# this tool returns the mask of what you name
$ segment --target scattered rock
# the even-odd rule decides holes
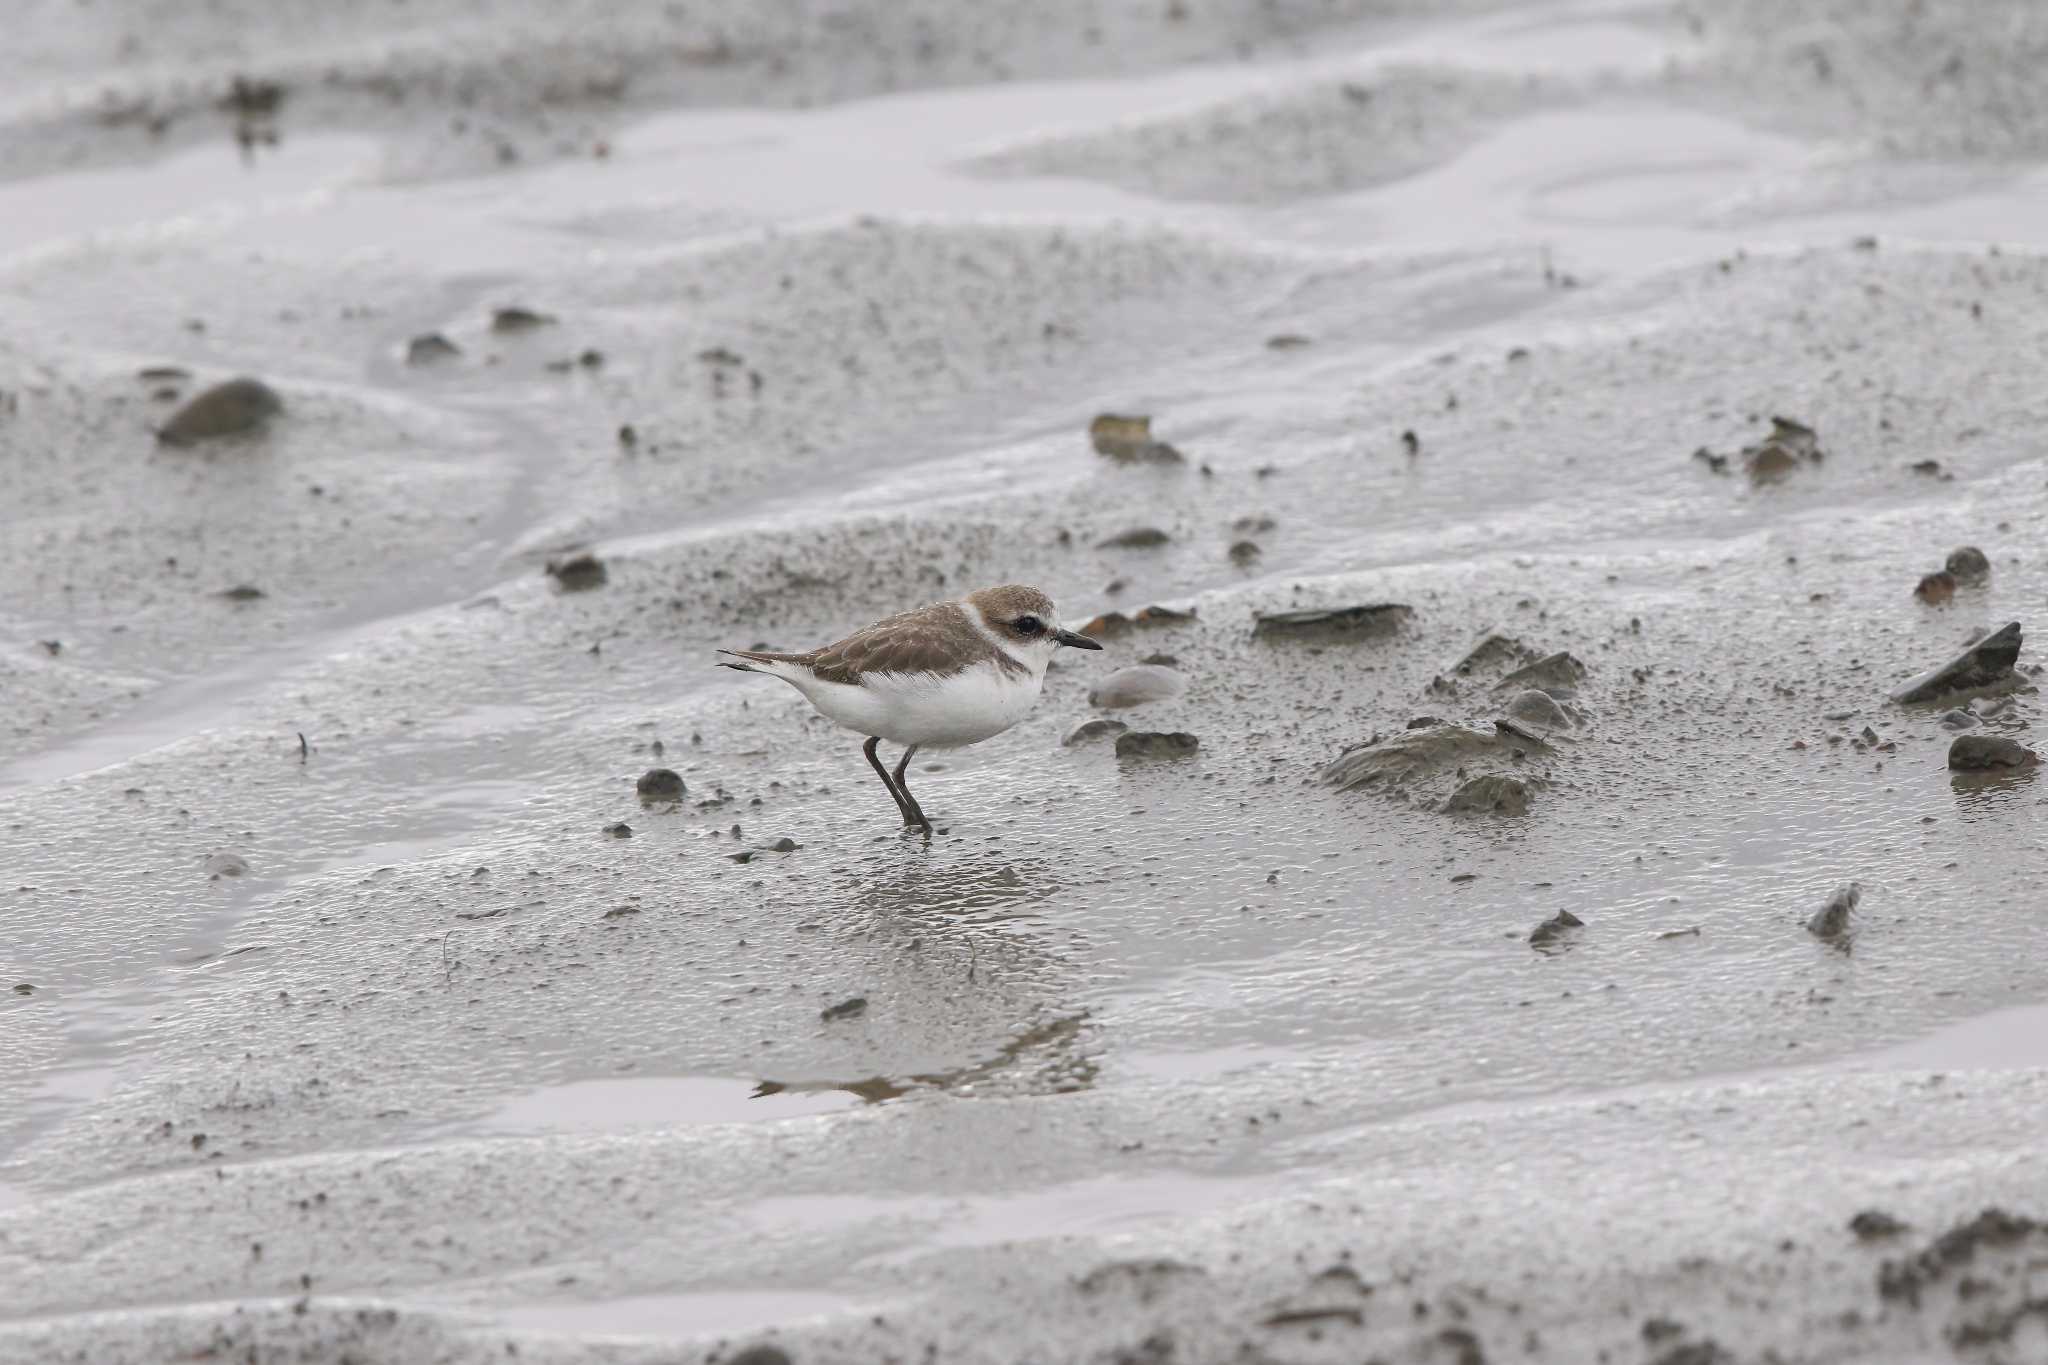
[[[631,905],[620,905],[604,912],[601,918],[607,921],[617,920],[642,913],[640,907]]]
[[[1278,351],[1302,348],[1312,344],[1311,339],[1301,334],[1277,334],[1267,338],[1265,344],[1267,348]]]
[[[1925,477],[1940,477],[1942,473],[1942,467],[1938,459],[1927,458],[1914,462],[1909,467],[1910,471]]]
[[[241,602],[263,599],[267,595],[261,588],[247,584],[240,584],[220,591],[217,595],[225,600]]]
[[[1118,735],[1115,744],[1115,751],[1118,758],[1133,757],[1179,759],[1195,756],[1199,748],[1199,738],[1193,734],[1185,732],[1161,732],[1127,731]]]
[[[603,562],[595,554],[585,551],[562,558],[548,560],[544,571],[557,582],[563,590],[573,592],[590,590],[604,585],[608,578],[608,572]]]
[[[1966,734],[1955,737],[1950,746],[1947,762],[1950,769],[1958,771],[1983,771],[2033,767],[2039,762],[2038,756],[2017,741],[1998,735]]]
[[[1561,651],[1537,660],[1511,672],[1494,685],[1496,690],[1517,689],[1538,689],[1556,698],[1573,696],[1587,672],[1586,666],[1569,653]]]
[[[633,831],[629,824],[622,822],[617,822],[605,826],[602,831],[605,835],[617,839],[626,839],[632,837]]]
[[[1106,736],[1123,734],[1129,727],[1125,722],[1109,719],[1093,719],[1083,723],[1068,733],[1062,742],[1063,746],[1070,747]]]
[[[1097,543],[1097,549],[1130,548],[1154,548],[1168,543],[1171,538],[1167,532],[1151,525],[1125,529]]]
[[[1975,584],[1987,580],[1991,573],[1991,564],[1983,551],[1973,546],[1962,546],[1950,552],[1945,563],[1945,570],[1959,583]]]
[[[1452,671],[1460,676],[1469,676],[1477,670],[1499,667],[1516,667],[1529,663],[1537,657],[1535,651],[1516,638],[1488,630],[1453,666]]]
[[[1347,750],[1319,771],[1320,780],[1341,790],[1381,783],[1396,787],[1473,759],[1492,758],[1501,752],[1500,738],[1453,725],[1435,725],[1427,728],[1406,730],[1387,739],[1371,741]]]
[[[1918,1305],[1922,1291],[1943,1279],[1949,1272],[1973,1260],[1980,1251],[2007,1247],[2048,1233],[2048,1228],[2033,1218],[1992,1207],[1940,1235],[1918,1254],[1898,1261],[1886,1261],[1880,1268],[1877,1288],[1882,1299]]]
[[[1712,474],[1723,475],[1727,473],[1729,456],[1716,453],[1702,445],[1694,450],[1691,458],[1706,465]]]
[[[1551,952],[1560,951],[1569,944],[1572,932],[1584,926],[1584,921],[1568,910],[1560,910],[1556,915],[1535,927],[1528,936],[1528,942],[1538,951]]]
[[[749,1347],[725,1359],[721,1365],[791,1365],[791,1357],[778,1346],[763,1343]]]
[[[1254,541],[1245,539],[1234,542],[1228,549],[1228,557],[1234,564],[1245,566],[1255,562],[1262,554],[1262,548]]]
[[[424,366],[458,357],[461,353],[460,348],[438,331],[413,337],[408,344],[405,363],[412,366]]]
[[[1954,595],[1957,585],[1957,579],[1945,570],[1924,575],[1919,581],[1913,594],[1921,600],[1930,604],[1940,604],[1949,601]]]
[[[797,841],[787,836],[782,836],[754,846],[760,851],[776,853],[787,853],[796,851],[802,847]]]
[[[1899,686],[1890,694],[1893,701],[1908,704],[1944,700],[1960,693],[2015,686],[2022,681],[2014,668],[2023,641],[2020,623],[2014,622],[1980,637],[1950,661]]]
[[[1380,603],[1331,608],[1306,609],[1276,613],[1260,613],[1255,616],[1254,637],[1357,639],[1391,633],[1412,618],[1414,610],[1403,604]]]
[[[221,852],[208,856],[202,864],[202,870],[210,880],[241,877],[250,874],[251,868],[247,861],[240,856],[229,852]]]
[[[174,413],[156,435],[162,444],[186,446],[202,441],[247,434],[260,429],[270,418],[283,412],[283,402],[276,392],[257,378],[241,377],[222,382],[199,393]]]
[[[1119,612],[1108,612],[1093,618],[1079,629],[1079,633],[1098,639],[1114,639],[1129,635],[1136,629],[1157,626],[1179,624],[1196,619],[1196,614],[1192,609],[1184,611],[1153,604],[1129,615]]]
[[[1172,445],[1154,440],[1151,434],[1149,416],[1124,416],[1104,413],[1092,421],[1089,430],[1092,445],[1097,453],[1124,463],[1181,463],[1185,458]]]
[[[820,1016],[822,1021],[829,1022],[858,1016],[866,1011],[868,1003],[865,997],[854,997],[822,1010]]]
[[[1178,668],[1178,658],[1171,654],[1155,652],[1142,658],[1139,663],[1174,669]]]
[[[1265,533],[1275,529],[1277,522],[1269,515],[1258,514],[1238,517],[1232,521],[1230,528],[1234,533],[1245,535]]]
[[[1806,925],[1808,932],[1825,942],[1846,950],[1851,936],[1851,917],[1860,899],[1860,884],[1850,881],[1837,888],[1824,905],[1807,920]]]
[[[1528,688],[1514,694],[1506,704],[1506,715],[1520,727],[1537,731],[1561,731],[1573,728],[1576,722],[1571,713],[1558,701],[1548,693],[1534,688]]]
[[[1958,708],[1949,710],[1938,719],[1945,728],[1956,730],[1973,728],[1980,723],[1978,717],[1970,711]]]
[[[669,803],[680,802],[686,794],[686,785],[679,774],[667,768],[650,768],[636,781],[636,792],[643,804]]]
[[[1118,669],[1103,677],[1089,692],[1089,704],[1101,709],[1120,709],[1173,698],[1185,690],[1185,679],[1173,669],[1150,664],[1139,664]]]
[[[515,305],[496,309],[490,323],[492,332],[503,334],[518,334],[554,324],[556,320],[552,315],[541,313],[522,306]]]
[[[167,365],[144,366],[137,371],[137,378],[143,382],[155,384],[180,383],[188,380],[191,376],[190,372],[182,367]]]
[[[1780,481],[1804,463],[1817,463],[1823,458],[1814,429],[1792,419],[1773,415],[1771,432],[1760,442],[1743,448],[1740,453],[1748,476],[1758,484]]]
[[[20,996],[30,996],[36,993],[36,988],[32,983],[23,982],[15,984],[12,988],[13,993]]]
[[[1873,1208],[1857,1212],[1849,1221],[1848,1229],[1857,1239],[1867,1242],[1894,1238],[1909,1230],[1909,1225],[1888,1213]]]
[[[1516,817],[1527,815],[1531,791],[1527,784],[1518,779],[1500,775],[1484,775],[1467,781],[1457,788],[1446,803],[1445,810],[1450,813],[1475,812]]]

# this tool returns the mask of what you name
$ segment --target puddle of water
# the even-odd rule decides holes
[[[226,138],[148,164],[100,171],[63,173],[0,184],[0,258],[111,234],[136,230],[162,231],[197,221],[218,221],[362,179],[376,164],[380,148],[374,140],[356,135],[296,136],[247,158]]]
[[[1184,1218],[1275,1195],[1289,1184],[1279,1177],[1215,1177],[1176,1172],[1153,1172],[1132,1177],[1099,1177],[1004,1195],[966,1198],[841,1196],[782,1197],[759,1200],[747,1210],[747,1217],[767,1235],[830,1236],[844,1229],[892,1223],[926,1224],[923,1234],[900,1249],[869,1259],[872,1265],[912,1261],[939,1249],[981,1247],[1067,1236],[1115,1233],[1156,1221]]]
[[[1860,1068],[1959,1071],[2048,1068],[2048,1005],[2028,1005],[1966,1019],[1926,1037],[1853,1060],[1850,1064]]]
[[[861,1101],[847,1091],[784,1091],[758,1095],[753,1082],[715,1077],[636,1077],[579,1081],[537,1089],[517,1097],[474,1126],[481,1131],[499,1133],[614,1131],[648,1127],[757,1122],[828,1113],[857,1106]]]
[[[1170,1081],[1196,1081],[1212,1079],[1250,1068],[1284,1062],[1300,1055],[1288,1049],[1253,1045],[1178,1052],[1163,1051],[1130,1053],[1119,1058],[1119,1069],[1146,1079]]]
[[[674,1338],[747,1332],[852,1310],[855,1301],[843,1296],[805,1291],[751,1290],[636,1296],[590,1302],[530,1303],[491,1311],[491,1318],[504,1326],[531,1332],[572,1334],[585,1337],[621,1336]]]

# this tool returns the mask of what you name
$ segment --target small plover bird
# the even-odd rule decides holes
[[[775,676],[796,687],[819,712],[840,725],[867,736],[864,752],[901,812],[906,827],[931,832],[931,824],[906,785],[906,768],[919,749],[964,747],[987,739],[1020,722],[1037,700],[1053,653],[1061,646],[1100,650],[1096,640],[1057,627],[1053,601],[1039,590],[1016,584],[977,590],[961,600],[937,603],[883,619],[833,644],[803,654],[719,649],[720,666]],[[891,775],[877,755],[877,744],[884,739],[907,747]]]

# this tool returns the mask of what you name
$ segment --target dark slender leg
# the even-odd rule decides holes
[[[883,782],[908,826],[919,822],[912,819],[911,808],[907,806],[905,800],[878,757],[877,752],[880,737],[870,737],[863,746],[863,752]]]
[[[906,826],[920,826],[928,835],[931,831],[931,825],[915,798],[909,792],[906,779],[906,770],[919,746],[911,745],[906,749],[894,771],[895,786],[903,802]]]

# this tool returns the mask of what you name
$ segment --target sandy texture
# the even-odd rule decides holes
[[[916,52],[971,53],[1022,15],[762,8],[723,17],[749,96],[634,81],[609,153],[450,179],[406,155],[446,93],[409,62],[540,61],[580,17],[570,6],[466,46],[466,10],[206,19],[134,5],[38,43],[101,81],[144,79],[96,44],[148,23],[167,58],[245,21],[246,53],[387,75],[416,102],[373,119],[339,97],[242,167],[224,138],[151,164],[0,185],[44,214],[0,225],[0,687],[0,1360],[877,1361],[2029,1361],[2040,1357],[2048,841],[2040,767],[1951,772],[1955,736],[2039,740],[2048,231],[2024,141],[1966,143],[2029,59],[2027,11],[2003,42],[1901,11],[1516,9],[1352,28],[1359,11],[1189,7],[1103,17],[1107,47],[1019,46],[1017,71],[1116,79],[1010,86]],[[857,749],[782,685],[712,668],[716,646],[808,647],[900,607],[1006,580],[1039,584],[1106,649],[1062,654],[1028,720],[976,749],[920,754],[911,778],[940,834],[907,839]],[[1987,83],[1906,144],[1830,136],[1807,94],[1736,82],[1797,23],[1880,131],[1929,53],[1980,53]],[[167,446],[154,433],[194,393],[243,374],[283,405],[245,435]],[[1903,704],[1891,692],[2007,621],[2021,623],[2017,669],[1965,694]],[[1087,433],[1099,414],[1142,415],[1181,458],[1111,459]],[[794,26],[839,34],[765,78],[756,46]],[[1176,683],[1108,713],[1090,691],[1130,666]],[[893,84],[952,87],[798,113],[771,107]],[[133,157],[126,130],[79,130],[98,166]],[[660,17],[636,13],[578,43],[622,46]],[[1855,907],[1816,934],[1814,914],[1850,881]],[[37,155],[23,116],[0,158]],[[1252,58],[1191,67],[1246,36]]]

